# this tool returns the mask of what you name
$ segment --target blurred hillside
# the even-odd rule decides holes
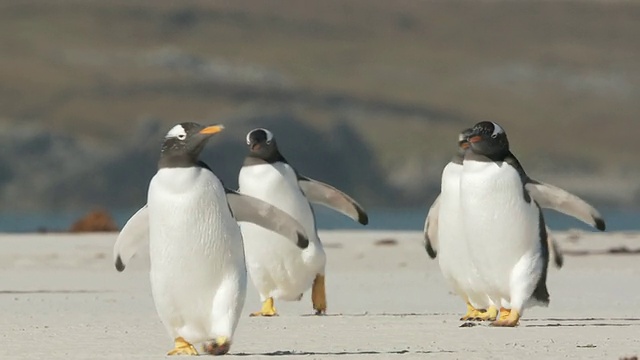
[[[377,0],[245,2],[177,1],[0,1],[0,210],[8,211],[78,210],[100,205],[125,209],[145,202],[147,180],[154,174],[161,138],[174,123],[193,120],[203,123],[225,123],[227,130],[212,140],[204,157],[224,182],[233,188],[245,153],[244,134],[255,126],[272,128],[286,157],[305,174],[340,187],[368,206],[424,206],[438,192],[440,172],[453,153],[457,132],[481,120],[497,121],[507,130],[515,153],[531,175],[575,192],[602,206],[640,206],[640,170],[635,143],[640,131],[640,3],[615,1],[554,2],[388,1]]]

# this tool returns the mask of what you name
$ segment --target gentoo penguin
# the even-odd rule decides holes
[[[334,209],[364,225],[368,224],[368,216],[360,205],[347,195],[332,187],[299,174],[286,160],[280,152],[273,134],[269,130],[260,128],[249,132],[246,137],[249,152],[239,173],[239,192],[258,198],[272,204],[289,214],[301,223],[309,236],[310,242],[308,248],[302,251],[288,242],[279,235],[251,224],[241,224],[249,274],[261,297],[262,309],[251,316],[273,316],[277,314],[274,304],[274,299],[290,301],[300,300],[304,292],[312,287],[312,302],[314,311],[318,315],[325,313],[327,306],[325,290],[325,268],[326,256],[316,230],[314,214],[309,202],[319,203]]]
[[[598,211],[582,199],[559,188],[532,179],[528,179],[527,189],[532,198],[541,206],[550,208],[574,217],[603,231],[605,227],[605,223]],[[468,294],[468,287],[474,284],[468,281],[473,277],[473,273],[466,275],[461,267],[447,261],[440,258],[439,261],[443,274],[453,288],[467,303],[467,313],[460,320],[495,320],[497,309],[489,303],[490,308],[486,309],[487,303],[483,303],[476,293],[476,304],[471,304]],[[436,199],[429,210],[425,223],[424,231],[425,249],[431,258],[436,258],[438,251],[443,251],[438,248],[439,242],[456,232],[454,225],[451,230],[440,229],[439,222],[440,208],[442,201],[442,193]],[[449,201],[454,197],[459,197],[458,189],[455,184],[459,179],[462,168],[462,161],[468,145],[465,134],[472,129],[468,129],[459,134],[457,154],[445,168],[442,179],[442,190],[446,189]],[[547,228],[548,237],[547,239],[550,255],[556,267],[561,268],[563,264],[563,255]],[[452,243],[443,245],[445,249],[452,249],[447,257],[457,260],[459,264],[464,264],[463,257],[468,254],[457,254],[466,248],[457,244],[455,238]],[[451,214],[453,204],[449,202],[447,206],[447,214]],[[452,279],[452,271],[463,277]],[[448,221],[455,221],[456,217],[449,215]],[[466,279],[467,291],[463,286]],[[438,235],[444,231],[444,235]],[[447,264],[451,265],[448,269]]]
[[[502,305],[500,318],[492,323],[496,326],[516,326],[526,306],[534,303],[546,306],[549,302],[549,295],[546,285],[546,279],[549,253],[548,249],[546,228],[540,207],[532,198],[527,189],[529,180],[522,166],[510,151],[509,144],[505,131],[498,124],[491,122],[481,122],[476,124],[468,137],[469,149],[465,154],[460,182],[460,202],[462,209],[461,215],[467,243],[472,262],[482,281],[476,284],[478,289],[489,297],[492,303]]]
[[[481,281],[471,260],[461,217],[460,192],[460,178],[463,168],[462,164],[465,153],[469,147],[466,137],[471,133],[471,129],[467,129],[459,134],[458,143],[458,150],[454,157],[445,167],[442,174],[441,192],[428,214],[425,226],[425,247],[430,256],[434,258],[438,255],[439,266],[444,278],[452,290],[466,302],[467,311],[460,320],[495,320],[498,308],[493,305],[485,294],[476,290],[476,283]],[[438,247],[437,253],[434,245]],[[436,240],[436,244],[431,243]]]
[[[128,259],[145,239],[149,238],[151,289],[158,315],[175,342],[175,347],[168,355],[198,355],[193,343],[205,342],[204,351],[218,356],[228,352],[245,298],[246,290],[246,270],[243,244],[240,229],[235,219],[274,225],[270,229],[279,229],[300,248],[305,248],[309,242],[301,227],[289,216],[260,200],[241,195],[225,188],[207,165],[197,158],[209,138],[224,128],[219,125],[205,127],[195,123],[183,123],[173,127],[167,134],[163,143],[157,172],[149,184],[147,204],[130,219],[118,238],[114,251],[118,270],[124,270],[123,255]],[[269,214],[275,217],[265,219]]]
[[[530,196],[537,202],[540,207],[551,209],[575,218],[601,231],[606,230],[606,225],[605,221],[598,211],[598,210],[581,198],[561,188],[529,178],[527,185],[527,190]],[[431,259],[436,259],[438,251],[438,240],[437,236],[440,199],[439,195],[434,201],[428,211],[424,226],[424,243],[425,249]],[[548,241],[552,257],[556,266],[560,268],[563,262],[563,257],[561,251],[551,236]],[[456,166],[450,163],[446,166]],[[549,227],[546,232],[550,232]]]
[[[429,219],[435,233],[431,236],[438,241],[438,259],[440,270],[451,289],[467,303],[467,312],[460,320],[477,319],[487,319],[492,316],[495,318],[496,308],[492,308],[494,313],[480,310],[490,306],[487,296],[474,290],[475,283],[481,280],[477,278],[477,271],[473,266],[466,241],[461,215],[460,192],[460,177],[463,169],[462,162],[468,145],[466,138],[472,129],[468,129],[459,134],[458,145],[458,151],[452,160],[445,167],[442,173],[441,192],[437,201],[438,211],[432,215],[438,216],[436,221]],[[435,252],[427,239],[427,248],[435,257]]]

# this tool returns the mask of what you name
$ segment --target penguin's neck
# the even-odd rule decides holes
[[[271,164],[280,162],[286,164],[287,162],[285,158],[281,155],[279,151],[277,151],[266,157],[262,157],[256,154],[252,153],[248,154],[244,161],[243,166],[247,166],[263,164],[268,163],[266,164]]]
[[[190,154],[186,153],[163,153],[160,158],[158,164],[158,169],[169,168],[182,168],[195,167],[198,163],[198,159]]]
[[[504,162],[510,153],[508,150],[506,153],[492,154],[478,154],[472,151],[467,151],[464,156],[463,160],[470,160],[484,162],[491,162],[500,163]]]
[[[457,153],[451,160],[450,162],[458,165],[462,165],[463,163],[464,157],[465,157],[464,153]]]

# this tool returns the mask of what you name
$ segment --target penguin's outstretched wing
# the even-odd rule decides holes
[[[576,218],[604,232],[606,226],[604,220],[598,211],[589,204],[577,196],[570,193],[563,189],[532,179],[528,176],[515,156],[511,152],[505,160],[519,172],[524,185],[525,192],[538,203],[540,207],[554,210]]]
[[[116,269],[120,272],[124,271],[127,262],[135,255],[142,245],[148,242],[149,238],[149,223],[148,208],[146,204],[145,206],[138,210],[127,222],[120,232],[115,243],[113,251],[114,260]]]
[[[353,199],[339,190],[329,185],[298,174],[298,183],[302,191],[310,202],[321,204],[333,209],[347,216],[363,225],[368,225],[368,216],[364,209]]]
[[[300,248],[305,250],[309,243],[309,239],[304,229],[301,224],[285,212],[274,206],[259,199],[225,188],[228,203],[231,211],[237,222],[250,222],[275,232],[285,237],[290,240]]]
[[[533,199],[543,208],[549,208],[573,217],[602,231],[606,229],[605,221],[597,210],[589,204],[577,196],[557,187],[531,179],[525,184],[525,188]]]
[[[439,208],[439,194],[430,208],[425,221],[424,230],[424,242],[425,248],[430,258],[435,259],[437,255],[438,237],[437,238],[438,230]]]

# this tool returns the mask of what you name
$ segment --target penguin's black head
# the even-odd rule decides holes
[[[495,161],[502,161],[509,153],[509,143],[505,132],[501,126],[493,122],[484,121],[475,125],[467,136],[467,140],[469,144],[469,148],[476,154],[485,156]]]
[[[275,138],[269,130],[262,128],[257,128],[249,132],[246,137],[246,142],[249,147],[251,157],[258,158],[267,162],[270,163],[284,160],[278,149]]]
[[[210,137],[224,129],[224,126],[220,125],[205,126],[191,122],[186,122],[174,126],[165,136],[162,146],[159,167],[190,167],[197,164],[199,156]]]

